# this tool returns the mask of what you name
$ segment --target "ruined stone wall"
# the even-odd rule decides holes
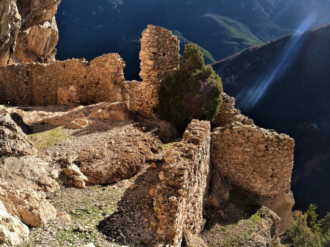
[[[285,134],[279,134],[274,131],[263,129],[254,125],[248,125],[238,122],[234,122],[225,126],[214,129],[212,136],[211,158],[212,164],[218,167],[224,177],[228,179],[230,183],[258,195],[266,196],[270,196],[290,191],[293,164],[294,140]]]
[[[141,93],[136,92],[134,100],[134,110],[145,116],[149,117],[153,116],[153,107],[159,104],[158,90],[161,82],[167,74],[179,66],[179,58],[180,42],[172,32],[163,28],[150,25],[148,27],[142,34],[140,55],[141,67],[140,77],[143,79],[139,90]]]
[[[175,144],[165,157],[165,163],[159,176],[161,181],[157,186],[153,194],[154,198],[154,207],[155,215],[159,221],[157,225],[157,233],[162,236],[166,243],[177,247],[181,246],[183,232],[190,232],[193,234],[199,234],[203,229],[205,222],[203,218],[203,203],[207,186],[210,167],[210,123],[206,121],[193,120],[189,125],[184,134],[182,142]]]
[[[216,126],[221,127],[222,127],[235,121],[238,121],[247,124],[252,124],[254,123],[252,119],[250,119],[242,114],[240,110],[235,108],[235,100],[234,98],[229,96],[225,93],[223,93],[222,96],[222,103],[219,110],[219,113],[215,118],[213,122]]]
[[[212,170],[217,170],[229,183],[259,196],[259,205],[268,207],[281,217],[281,221],[277,226],[276,230],[278,234],[282,234],[290,227],[292,220],[291,210],[295,202],[291,190],[291,178],[293,166],[294,151],[295,141],[287,135],[283,134],[279,134],[273,130],[267,130],[254,125],[252,120],[241,114],[239,110],[235,109],[235,99],[223,93],[223,102],[215,122],[219,127],[214,129],[211,135],[211,162]]]
[[[73,59],[49,64],[32,63],[11,65],[0,67],[0,104],[4,104],[8,102],[18,105],[36,105],[41,106],[63,104],[73,103],[86,104],[92,104],[100,102],[111,101],[123,102],[129,105],[130,95],[129,86],[125,80],[123,70],[126,64],[118,54],[108,54],[96,58],[89,63],[84,60]]]

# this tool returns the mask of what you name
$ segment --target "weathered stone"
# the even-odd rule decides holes
[[[185,231],[183,235],[183,238],[182,247],[208,247],[207,243],[206,245],[202,238],[199,237],[199,236],[188,231]]]
[[[0,199],[10,214],[17,217],[25,224],[34,227],[40,227],[44,226],[48,222],[56,219],[56,209],[46,200],[46,196],[43,192],[39,192],[32,190],[24,190],[6,191],[0,188]]]
[[[282,234],[291,226],[292,222],[292,209],[295,203],[295,202],[292,191],[288,191],[290,192],[284,193],[270,197],[261,197],[260,200],[260,204],[263,205],[272,210],[279,216],[281,220],[280,221],[276,226],[276,230],[279,236],[280,235]]]
[[[76,59],[56,62],[51,64],[29,63],[11,65],[5,66],[0,68],[0,104],[4,104],[8,103],[21,106],[28,105],[36,105],[41,106],[78,103],[83,104],[92,104],[109,101],[116,102],[123,102],[129,105],[129,90],[123,74],[125,63],[118,54],[108,54],[96,58],[89,63],[82,59]]]
[[[230,190],[230,185],[226,183],[224,179],[216,166],[211,168],[210,177],[210,185],[209,194],[205,203],[208,206],[217,207],[218,209],[221,205],[229,200]]]
[[[140,58],[141,62],[140,68],[141,67],[140,77],[142,78],[142,83],[136,82],[137,81],[130,82],[132,100],[130,108],[132,111],[137,112],[143,116],[149,117],[154,116],[153,109],[154,106],[158,105],[158,90],[161,82],[165,76],[179,66],[179,61],[178,59],[180,47],[180,42],[172,32],[163,28],[150,25],[148,27],[142,34]]]
[[[21,129],[12,119],[9,113],[4,112],[0,110],[0,156],[7,155],[16,155],[18,156],[35,154],[37,151],[33,146],[33,145],[28,139]]]
[[[54,15],[55,16],[60,0],[46,0],[42,1],[32,0],[28,1],[14,0],[5,0],[0,7],[0,67],[9,64],[7,63],[24,62],[33,62],[37,61],[41,62],[54,61],[56,56],[53,53],[58,41],[58,31]]]
[[[251,235],[251,239],[249,241],[245,246],[252,247],[270,247],[268,246],[276,247],[281,247],[280,240],[276,231],[278,225],[280,221],[280,218],[271,210],[266,207],[263,206],[258,212],[261,217],[261,219],[255,227],[254,231]]]
[[[205,192],[208,184],[210,163],[210,123],[206,121],[193,120],[187,128],[184,134],[182,142],[175,144],[165,157],[165,163],[160,174],[161,181],[156,187],[154,195],[154,207],[155,215],[159,222],[157,225],[157,232],[160,236],[164,236],[166,240],[166,244],[170,244],[176,247],[181,246],[182,239],[184,231],[189,231],[193,234],[198,234],[203,230],[205,223],[203,216],[203,211],[204,201],[206,194]]]
[[[254,124],[253,120],[241,114],[241,111],[235,108],[235,100],[234,98],[229,96],[225,93],[223,93],[222,96],[222,103],[219,110],[219,114],[216,116],[213,122],[216,126],[220,127],[224,127],[227,124],[229,124],[235,121],[241,122],[248,125],[252,125]]]
[[[9,214],[6,208],[0,199],[0,244],[3,243],[11,246],[18,245],[22,242],[28,239],[29,234],[29,230],[27,226],[22,223],[19,219]]]
[[[59,189],[58,183],[50,176],[51,170],[48,163],[40,159],[33,156],[28,156],[19,158],[11,157],[4,160],[2,166],[0,166],[0,175],[1,173],[0,187],[6,190],[38,189],[41,189],[45,192],[53,192]]]

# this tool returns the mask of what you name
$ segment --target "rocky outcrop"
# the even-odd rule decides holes
[[[33,156],[29,156],[18,158],[12,157],[5,159],[0,167],[0,187],[6,190],[13,190],[32,189],[41,190],[45,192],[53,192],[59,189],[59,185],[51,176],[51,172],[52,170],[47,162]]]
[[[158,219],[157,228],[157,232],[164,241],[168,244],[174,245],[176,247],[181,245],[184,232],[190,232],[195,235],[199,234],[203,230],[205,223],[203,216],[203,211],[205,192],[208,184],[210,164],[210,123],[206,121],[193,120],[189,125],[184,134],[182,142],[175,144],[165,157],[165,163],[159,176],[161,181],[156,187],[153,193],[155,215]]]
[[[260,220],[255,227],[248,244],[247,244],[243,246],[252,247],[266,247],[270,246],[275,247],[279,247],[281,246],[279,236],[278,238],[277,231],[277,226],[279,223],[281,219],[271,210],[264,206],[256,213],[260,216]]]
[[[46,199],[46,195],[42,192],[38,192],[34,190],[12,190],[6,191],[0,188],[0,199],[6,208],[9,214],[15,216],[19,219],[25,224],[29,226],[36,227],[42,227],[48,222],[56,219],[56,210]]]
[[[54,50],[58,42],[58,29],[56,24],[55,17],[60,0],[45,0],[41,1],[33,0],[5,0],[0,7],[0,12],[1,16],[0,23],[0,67],[9,64],[7,63],[26,62],[45,62],[55,60]]]
[[[280,218],[281,219],[279,224],[277,224],[276,230],[279,235],[283,234],[291,225],[292,223],[292,209],[295,203],[294,197],[292,191],[287,191],[289,192],[284,192],[277,195],[268,197],[266,196],[260,197],[259,201],[260,205],[263,205],[275,212]]]
[[[18,11],[17,4],[16,0],[5,0],[1,2],[0,9],[0,66],[7,65],[9,61],[13,51],[15,47],[15,41],[19,32],[21,24],[21,17]]]
[[[141,71],[139,75],[142,79],[142,83],[135,82],[131,87],[132,103],[131,110],[139,113],[144,116],[149,117],[154,116],[153,109],[154,106],[158,105],[158,90],[161,82],[165,76],[179,66],[179,61],[178,59],[180,47],[180,42],[172,32],[164,28],[148,25],[148,28],[142,33],[140,57],[141,63]]]
[[[22,223],[19,219],[9,214],[6,208],[0,199],[0,243],[3,243],[11,246],[18,245],[25,240],[27,240],[29,235],[29,230],[27,226]]]
[[[12,119],[9,113],[3,112],[5,111],[0,111],[0,157],[4,155],[10,155],[19,156],[35,154],[37,151],[33,146],[33,145],[28,139],[21,129]]]

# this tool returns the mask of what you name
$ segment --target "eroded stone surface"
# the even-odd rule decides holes
[[[24,241],[28,239],[29,234],[29,230],[27,226],[21,223],[21,221],[17,218],[9,214],[6,208],[0,199],[0,244],[2,243],[7,244],[11,246],[17,245]]]
[[[9,113],[4,111],[0,111],[0,157],[4,155],[11,155],[18,156],[35,154],[37,151],[33,146],[33,145],[28,139],[21,129],[12,119]]]
[[[46,196],[43,192],[39,192],[34,190],[10,190],[6,191],[0,188],[0,199],[6,208],[9,214],[15,216],[21,220],[25,224],[29,226],[36,227],[40,227],[44,226],[48,222],[56,219],[56,209],[46,200]]]
[[[140,76],[142,79],[142,83],[136,82],[137,81],[130,82],[131,86],[130,87],[132,99],[130,110],[141,113],[141,115],[149,117],[154,116],[153,109],[154,106],[158,105],[159,101],[158,90],[161,82],[165,76],[179,66],[179,61],[178,59],[180,47],[180,42],[174,34],[170,31],[161,27],[159,27],[148,25],[148,28],[142,33],[140,57],[141,63],[141,69]]]
[[[293,165],[294,140],[285,134],[279,134],[274,131],[269,131],[253,125],[246,125],[238,122],[234,122],[223,127],[216,128],[212,134],[212,149],[211,154],[212,164],[220,169],[222,175],[226,178],[233,184],[258,195],[267,196],[277,195],[290,190],[291,186],[291,176]]]
[[[0,187],[6,190],[38,189],[40,189],[46,192],[53,192],[59,189],[59,185],[51,176],[52,170],[47,162],[33,156],[25,156],[27,157],[16,158],[14,157],[6,158],[0,166]]]
[[[203,203],[208,182],[210,165],[210,123],[206,121],[193,120],[189,125],[184,134],[182,142],[175,144],[165,157],[165,163],[159,175],[161,182],[157,185],[153,193],[155,215],[158,219],[157,228],[157,232],[166,242],[166,244],[171,244],[175,246],[181,246],[183,232],[187,231],[193,234],[198,234],[203,230],[205,223],[203,216]]]
[[[47,0],[43,1],[33,0],[5,0],[0,7],[0,67],[9,64],[7,63],[28,62],[32,62],[37,61],[41,62],[54,61],[55,59],[53,52],[58,42],[58,30],[54,15],[55,17],[60,0]]]
[[[0,103],[5,104],[9,102],[12,105],[35,105],[40,106],[75,103],[86,104],[92,104],[109,101],[129,103],[129,89],[124,77],[123,70],[126,64],[118,54],[108,54],[96,58],[89,63],[83,59],[75,59],[63,61],[59,61],[50,64],[30,63],[19,64],[4,66],[0,68]]]

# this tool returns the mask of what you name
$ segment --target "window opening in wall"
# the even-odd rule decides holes
[[[156,52],[152,52],[153,55],[156,56]]]
[[[163,55],[164,56],[167,54],[164,52]]]

